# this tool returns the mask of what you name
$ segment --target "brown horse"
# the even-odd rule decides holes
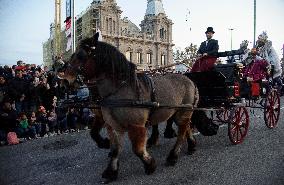
[[[130,107],[129,103],[138,101],[150,105],[153,99],[153,93],[155,96],[155,101],[163,105],[179,106],[185,104],[196,107],[199,99],[198,91],[194,83],[185,76],[176,74],[172,74],[161,76],[156,76],[151,79],[145,75],[136,75],[135,70],[136,66],[127,60],[125,56],[114,47],[106,43],[98,41],[98,33],[93,37],[82,40],[75,53],[72,55],[70,63],[65,72],[64,78],[72,83],[76,80],[76,76],[80,74],[89,80],[93,80],[97,82],[97,87],[102,100],[100,104],[103,118],[110,129],[111,135],[110,134],[111,145],[110,160],[108,166],[101,176],[109,181],[117,179],[119,163],[118,157],[122,149],[122,140],[125,132],[128,132],[128,136],[132,144],[132,148],[135,154],[140,158],[144,165],[145,173],[150,174],[154,172],[156,168],[156,164],[154,158],[146,151],[146,142],[147,136],[145,124],[149,122],[154,125],[167,120],[172,116],[178,127],[178,132],[177,141],[167,157],[167,164],[174,165],[177,161],[182,144],[186,138],[190,144],[188,150],[192,150],[194,141],[190,124],[192,109],[184,108],[153,108],[145,106],[134,107]]]

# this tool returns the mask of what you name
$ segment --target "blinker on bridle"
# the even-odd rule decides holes
[[[71,69],[77,73],[76,80],[78,82],[83,83],[82,75],[83,76],[87,75],[86,74],[86,71],[84,67],[82,66],[77,67],[73,66],[69,63],[66,63],[64,67],[66,69],[63,71],[67,71],[65,70],[69,68]],[[92,56],[92,52],[93,54],[96,48],[97,47],[93,46],[92,47],[86,44],[85,47],[86,47],[90,50],[87,52],[88,56],[94,57],[95,55],[94,53]]]
[[[86,44],[85,46],[89,49],[88,55],[91,55],[93,53],[95,53],[94,52],[96,48],[95,46],[90,46]],[[96,55],[92,55],[94,56]]]

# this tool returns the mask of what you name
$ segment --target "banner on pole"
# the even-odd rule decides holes
[[[67,18],[65,24],[66,22],[65,29],[65,33],[67,40],[66,51],[69,51],[72,47],[72,33],[71,22],[71,18]]]
[[[71,5],[71,0],[66,0],[66,19],[69,17],[71,17],[71,12],[72,8],[71,10],[72,3]]]

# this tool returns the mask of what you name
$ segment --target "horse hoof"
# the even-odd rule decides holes
[[[166,165],[169,166],[173,166],[177,163],[178,157],[172,150],[167,158],[167,162]]]
[[[112,156],[112,152],[111,151],[108,153],[108,157],[111,157]]]
[[[146,164],[144,165],[145,171],[146,174],[149,175],[153,173],[155,172],[153,171],[155,171],[157,166],[155,161],[156,160],[152,158],[150,162],[150,164]]]
[[[176,162],[177,164],[177,159],[171,159],[167,158],[167,161],[166,166],[175,166]]]
[[[188,155],[193,155],[195,153],[196,149],[192,148],[190,149],[188,149]]]
[[[191,155],[196,151],[195,146],[196,148],[196,140],[194,137],[193,139],[189,138],[187,139],[188,147],[188,154]]]
[[[110,147],[110,140],[107,138],[103,138],[105,139],[99,140],[101,141],[97,143],[97,146],[100,148],[105,149],[109,149]]]
[[[164,133],[164,138],[170,138],[168,139],[172,138],[177,137],[177,135],[175,131],[176,130],[170,129],[166,129]]]
[[[153,146],[157,146],[159,142],[158,143],[158,139],[155,139],[151,137],[147,140],[147,148],[151,148]]]
[[[102,175],[102,178],[107,179],[105,180],[109,182],[117,180],[118,174],[118,170],[113,171],[109,171],[105,170]]]
[[[112,167],[108,167],[102,174],[102,178],[106,179],[106,182],[110,182],[116,180],[118,176],[118,170],[114,170],[110,168]]]
[[[107,179],[102,181],[101,180],[101,184],[108,184],[112,182],[113,181]]]

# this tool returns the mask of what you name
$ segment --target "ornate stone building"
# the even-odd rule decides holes
[[[172,48],[174,44],[172,42],[172,22],[166,15],[162,4],[162,0],[147,0],[147,6],[146,13],[143,20],[142,20],[139,28],[126,17],[121,19],[121,14],[122,12],[115,0],[94,0],[88,8],[77,17],[76,26],[76,43],[85,38],[90,37],[95,34],[97,29],[101,30],[103,41],[111,44],[115,46],[132,62],[136,64],[138,69],[143,70],[148,70],[149,67],[154,68],[160,66],[169,64],[173,62],[173,52]],[[65,52],[66,43],[66,39],[62,39],[63,41],[62,45],[64,46],[63,51],[64,58],[68,58],[71,54],[71,51]],[[44,48],[44,56],[48,56],[45,52],[49,49]],[[51,42],[52,38],[47,42]],[[47,43],[43,44],[49,46]]]

